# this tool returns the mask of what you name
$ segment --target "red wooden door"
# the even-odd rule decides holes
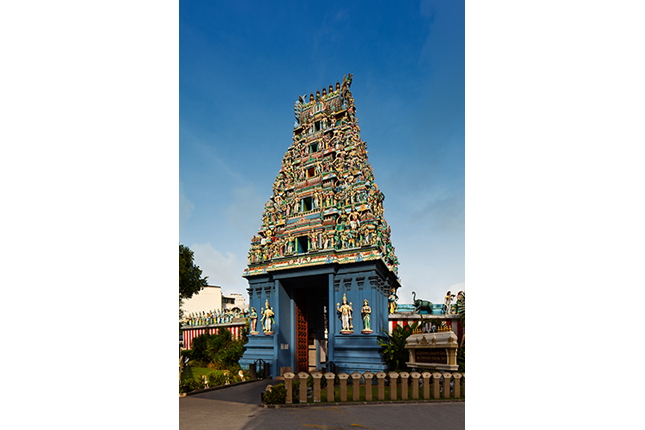
[[[297,372],[308,372],[309,367],[308,358],[308,333],[307,310],[307,297],[306,292],[302,289],[298,289],[295,296],[296,308],[296,340]]]

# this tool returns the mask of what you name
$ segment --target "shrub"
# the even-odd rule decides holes
[[[221,386],[219,385],[224,385],[226,381],[226,376],[224,372],[215,370],[207,375],[207,379],[210,387]]]
[[[197,379],[189,378],[183,381],[184,391],[185,392],[187,392],[205,388],[203,381]]]
[[[205,367],[210,363],[214,364],[208,367],[219,369],[230,369],[237,367],[236,371],[240,370],[238,363],[244,352],[245,340],[235,340],[229,330],[224,330],[217,334],[203,334],[193,339],[192,348],[190,355],[191,359]]]
[[[409,353],[405,348],[407,338],[409,337],[418,326],[424,324],[425,322],[422,317],[421,321],[403,327],[398,325],[394,328],[391,335],[387,330],[383,329],[385,336],[381,336],[377,341],[381,348],[381,353],[384,357],[389,369],[397,372],[408,369],[405,364],[409,357]]]
[[[286,389],[284,383],[282,383],[274,386],[264,393],[263,399],[266,404],[285,404],[286,400]]]

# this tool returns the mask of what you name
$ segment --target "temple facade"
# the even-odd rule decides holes
[[[361,139],[354,101],[350,88],[353,79],[351,74],[335,85],[298,98],[294,106],[295,119],[291,144],[286,152],[274,183],[272,196],[265,206],[259,231],[252,239],[244,276],[249,282],[250,324],[249,341],[240,364],[245,367],[260,360],[270,365],[273,378],[289,371],[332,370],[350,372],[378,371],[387,369],[376,342],[383,329],[388,329],[388,298],[399,288],[398,263],[390,238],[390,228],[384,218],[384,196],[377,186],[367,156],[367,144]]]

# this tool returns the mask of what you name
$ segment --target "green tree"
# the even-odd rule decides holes
[[[186,246],[179,244],[179,317],[182,318],[183,311],[181,309],[184,300],[190,298],[206,286],[207,286],[207,277],[202,277],[202,271],[198,266],[194,264],[194,253]]]

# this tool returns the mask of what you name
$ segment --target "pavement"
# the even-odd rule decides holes
[[[179,398],[179,430],[235,430],[240,429],[251,430],[272,428],[284,430],[297,429],[353,429],[390,430],[402,428],[415,428],[449,430],[461,430],[465,428],[465,402],[369,404],[357,404],[304,407],[265,408],[261,406],[260,395],[269,384],[275,385],[283,381],[275,380],[262,380]]]

